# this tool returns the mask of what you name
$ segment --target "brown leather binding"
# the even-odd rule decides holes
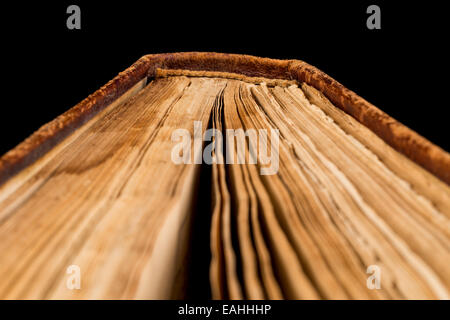
[[[183,69],[190,70],[231,72],[253,77],[259,77],[295,80],[309,84],[323,93],[332,103],[346,112],[370,129],[391,146],[432,173],[446,183],[450,185],[450,154],[405,126],[316,68],[300,60],[278,60],[244,55],[202,52],[188,52],[184,53],[154,54],[144,56],[97,91],[66,112],[42,127],[21,143],[0,158],[0,185],[24,168],[31,164],[71,133],[146,76],[153,77],[157,68]]]

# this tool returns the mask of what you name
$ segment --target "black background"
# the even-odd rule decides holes
[[[2,3],[0,12],[2,65],[2,99],[0,114],[0,154],[12,148],[41,126],[76,104],[145,54],[182,51],[210,51],[248,54],[276,58],[301,59],[317,67],[383,110],[445,149],[450,150],[446,112],[448,107],[447,86],[447,75],[449,57],[447,24],[449,12],[443,9],[444,1],[283,1],[210,1],[206,2],[142,1],[62,1],[52,2],[45,1]],[[273,319],[277,315],[296,315],[313,314],[319,316],[328,312],[361,318],[370,314],[378,317],[406,315],[404,313],[436,312],[437,304],[391,302],[389,313],[378,303],[364,303],[304,302],[274,302]],[[175,317],[179,302],[144,302],[64,303],[29,303],[29,308],[10,302],[14,314],[27,311],[35,313],[39,306],[46,306],[46,316],[80,312],[80,316],[85,315],[85,306],[101,306],[99,316],[106,312],[129,317],[131,309],[156,319],[159,312],[167,319]],[[366,7],[371,4],[379,4],[382,12],[382,30],[368,30],[366,26]],[[77,3],[81,8],[82,30],[68,30],[66,26],[66,7]],[[448,308],[448,304],[439,306]]]
[[[0,128],[0,154],[11,149],[38,128],[85,98],[145,54],[184,51],[209,51],[250,54],[260,56],[285,59],[301,59],[317,67],[392,116],[448,151],[450,146],[445,112],[448,106],[446,77],[436,78],[448,72],[448,34],[446,26],[448,18],[442,1],[413,2],[409,1],[220,1],[196,2],[152,1],[72,1],[53,2],[17,2],[2,5],[1,26],[2,33],[3,77]],[[366,26],[366,7],[375,3],[381,7],[382,30],[368,30]],[[81,30],[68,30],[66,26],[66,9],[72,3],[81,7]]]

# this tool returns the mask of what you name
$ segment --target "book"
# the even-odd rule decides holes
[[[221,299],[448,299],[450,287],[450,189],[448,185],[448,153],[403,126],[326,76],[301,62],[264,59],[246,56],[198,53],[147,56],[75,107],[42,128],[0,159],[0,299],[174,299],[200,297]],[[302,74],[293,78],[293,67]]]

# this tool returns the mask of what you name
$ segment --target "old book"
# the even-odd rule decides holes
[[[0,159],[0,298],[5,299],[156,299],[202,297],[217,299],[448,299],[450,287],[450,221],[449,154],[402,125],[315,68],[296,60],[283,61],[246,56],[209,53],[178,53],[146,56],[84,101],[42,128]]]

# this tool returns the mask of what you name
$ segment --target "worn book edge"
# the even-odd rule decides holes
[[[394,119],[332,78],[316,68],[300,60],[282,60],[262,58],[246,55],[200,52],[186,52],[182,53],[152,54],[144,56],[127,69],[117,75],[114,79],[69,110],[39,129],[16,147],[5,154],[0,159],[0,185],[26,167],[34,162],[99,112],[109,105],[141,80],[147,77],[154,77],[158,68],[165,69],[184,69],[194,71],[210,71],[235,73],[251,77],[262,77],[271,79],[294,80],[308,84],[318,90],[335,105],[353,117],[371,130],[393,148],[424,168],[446,183],[450,185],[450,154]]]

